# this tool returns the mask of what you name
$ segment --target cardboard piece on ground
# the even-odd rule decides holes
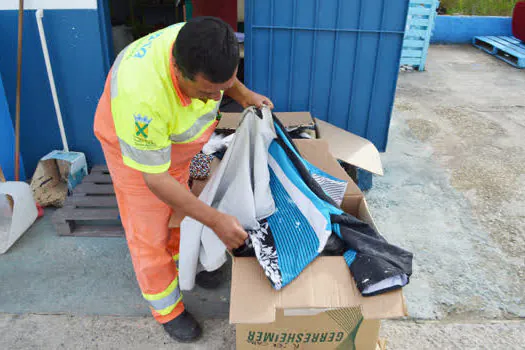
[[[331,124],[321,120],[315,119],[320,138],[326,140],[329,144],[332,155],[337,158],[347,163],[368,171],[378,175],[383,175],[383,170],[378,150],[371,142],[363,138],[339,128]]]
[[[309,112],[275,112],[276,115],[286,128],[293,128],[302,127],[313,128],[315,125],[315,123],[311,116]],[[228,130],[232,131],[237,128],[241,121],[241,113],[233,113],[225,112],[227,113],[222,113],[222,117],[217,126],[217,130]]]
[[[42,206],[45,207],[49,206],[62,207],[68,193],[67,184],[61,180],[61,178],[57,164],[55,160],[49,159],[51,160],[43,160],[39,161],[30,185],[32,190],[35,201]]]
[[[31,187],[36,202],[43,207],[49,206],[62,207],[69,191],[70,193],[82,180],[88,173],[86,159],[84,153],[74,152],[52,151],[40,160],[31,181]]]
[[[51,160],[55,160],[59,169],[59,173],[62,181],[66,183],[69,191],[71,192],[83,179],[88,173],[86,158],[84,154],[79,152],[67,152],[55,150],[51,152],[42,158],[41,161]]]

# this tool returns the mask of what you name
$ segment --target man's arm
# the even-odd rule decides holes
[[[229,250],[240,247],[248,236],[236,218],[232,216],[222,213],[201,201],[166,172],[163,173],[155,174],[143,173],[143,177],[148,187],[156,196],[175,210],[182,212],[184,215],[189,216],[212,229],[223,242]]]
[[[225,91],[225,93],[239,103],[244,108],[251,106],[262,107],[263,104],[266,105],[272,109],[274,108],[272,101],[268,98],[262,95],[258,94],[253,91],[249,89],[241,82],[235,77],[235,82],[231,88]]]

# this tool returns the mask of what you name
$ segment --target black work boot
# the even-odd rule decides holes
[[[220,269],[213,271],[209,272],[207,271],[203,271],[197,274],[195,280],[196,284],[201,287],[207,289],[215,289],[219,287],[225,277],[221,267]]]
[[[191,314],[185,310],[179,316],[163,325],[164,329],[170,336],[172,338],[177,341],[187,343],[197,340],[202,334],[202,330],[199,324]]]

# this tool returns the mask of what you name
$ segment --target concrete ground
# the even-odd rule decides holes
[[[63,315],[22,315],[0,314],[0,348],[10,350],[35,348],[40,349],[160,349],[187,350],[192,349],[221,350],[235,348],[235,334],[234,327],[229,325],[226,320],[205,320],[204,325],[206,331],[201,339],[193,344],[177,344],[168,337],[150,317],[77,316]],[[525,322],[514,321],[498,322],[466,322],[456,323],[424,321],[384,321],[380,336],[387,340],[387,350],[422,349],[437,349],[441,350],[456,349],[478,349],[503,350],[522,349],[525,338]]]
[[[387,152],[382,155],[386,176],[374,178],[374,187],[366,195],[379,228],[389,240],[415,253],[414,272],[410,285],[404,289],[410,316],[408,320],[385,321],[381,333],[388,341],[388,349],[522,349],[525,342],[525,198],[525,140],[521,138],[525,129],[525,73],[469,46],[431,46],[426,72],[407,72],[400,75]],[[40,348],[225,349],[234,348],[234,331],[227,321],[229,291],[227,287],[212,293],[202,290],[185,294],[187,305],[205,325],[205,335],[199,343],[191,346],[174,344],[149,316],[135,281],[125,241],[117,238],[58,238],[47,216],[36,223],[7,254],[0,256],[0,349]]]
[[[401,74],[398,85],[388,149],[382,158],[386,176],[375,179],[374,187],[367,195],[373,215],[386,237],[415,253],[414,273],[411,284],[405,289],[410,316],[421,319],[525,318],[525,130],[525,70],[519,70],[487,54],[469,46],[432,46],[429,54],[428,71],[423,73],[414,72]]]

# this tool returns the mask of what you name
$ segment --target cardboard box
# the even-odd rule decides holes
[[[373,350],[384,347],[384,343],[378,340],[381,319],[407,316],[405,301],[401,289],[372,297],[363,297],[358,290],[348,267],[343,257],[318,257],[291,283],[280,291],[273,289],[256,258],[233,258],[230,306],[230,322],[236,325],[236,345],[239,350],[269,348],[292,349],[344,349]],[[336,158],[358,167],[380,175],[383,173],[378,150],[369,141],[322,121],[314,120],[308,112],[293,113],[276,113],[286,127],[316,127],[321,140],[294,140],[304,158],[317,167],[334,176],[349,181],[342,205],[344,211],[376,227],[371,216],[363,194],[340,165]],[[224,113],[219,127],[224,130],[234,130],[240,120],[240,116]]]
[[[236,324],[236,339],[237,349],[281,348],[286,349],[343,349],[374,350],[377,346],[381,319],[407,316],[404,298],[401,289],[373,297],[363,297],[358,290],[343,257],[318,257],[291,284],[279,291],[273,289],[255,258],[233,258],[230,307],[230,322]],[[333,144],[325,140],[336,140],[325,131],[326,139],[318,140],[296,140],[296,144],[303,157],[316,166],[336,177],[350,181],[343,201],[342,209],[375,227],[363,194],[344,171],[329,150]],[[367,154],[368,146],[355,148],[355,143],[349,145],[347,159],[353,159],[353,165],[363,167],[361,159],[366,162],[369,169],[377,169],[381,166],[370,161],[373,154]],[[338,142],[345,142],[342,134],[347,132],[338,129]],[[349,134],[350,142],[358,136]],[[362,154],[356,154],[356,150]]]

